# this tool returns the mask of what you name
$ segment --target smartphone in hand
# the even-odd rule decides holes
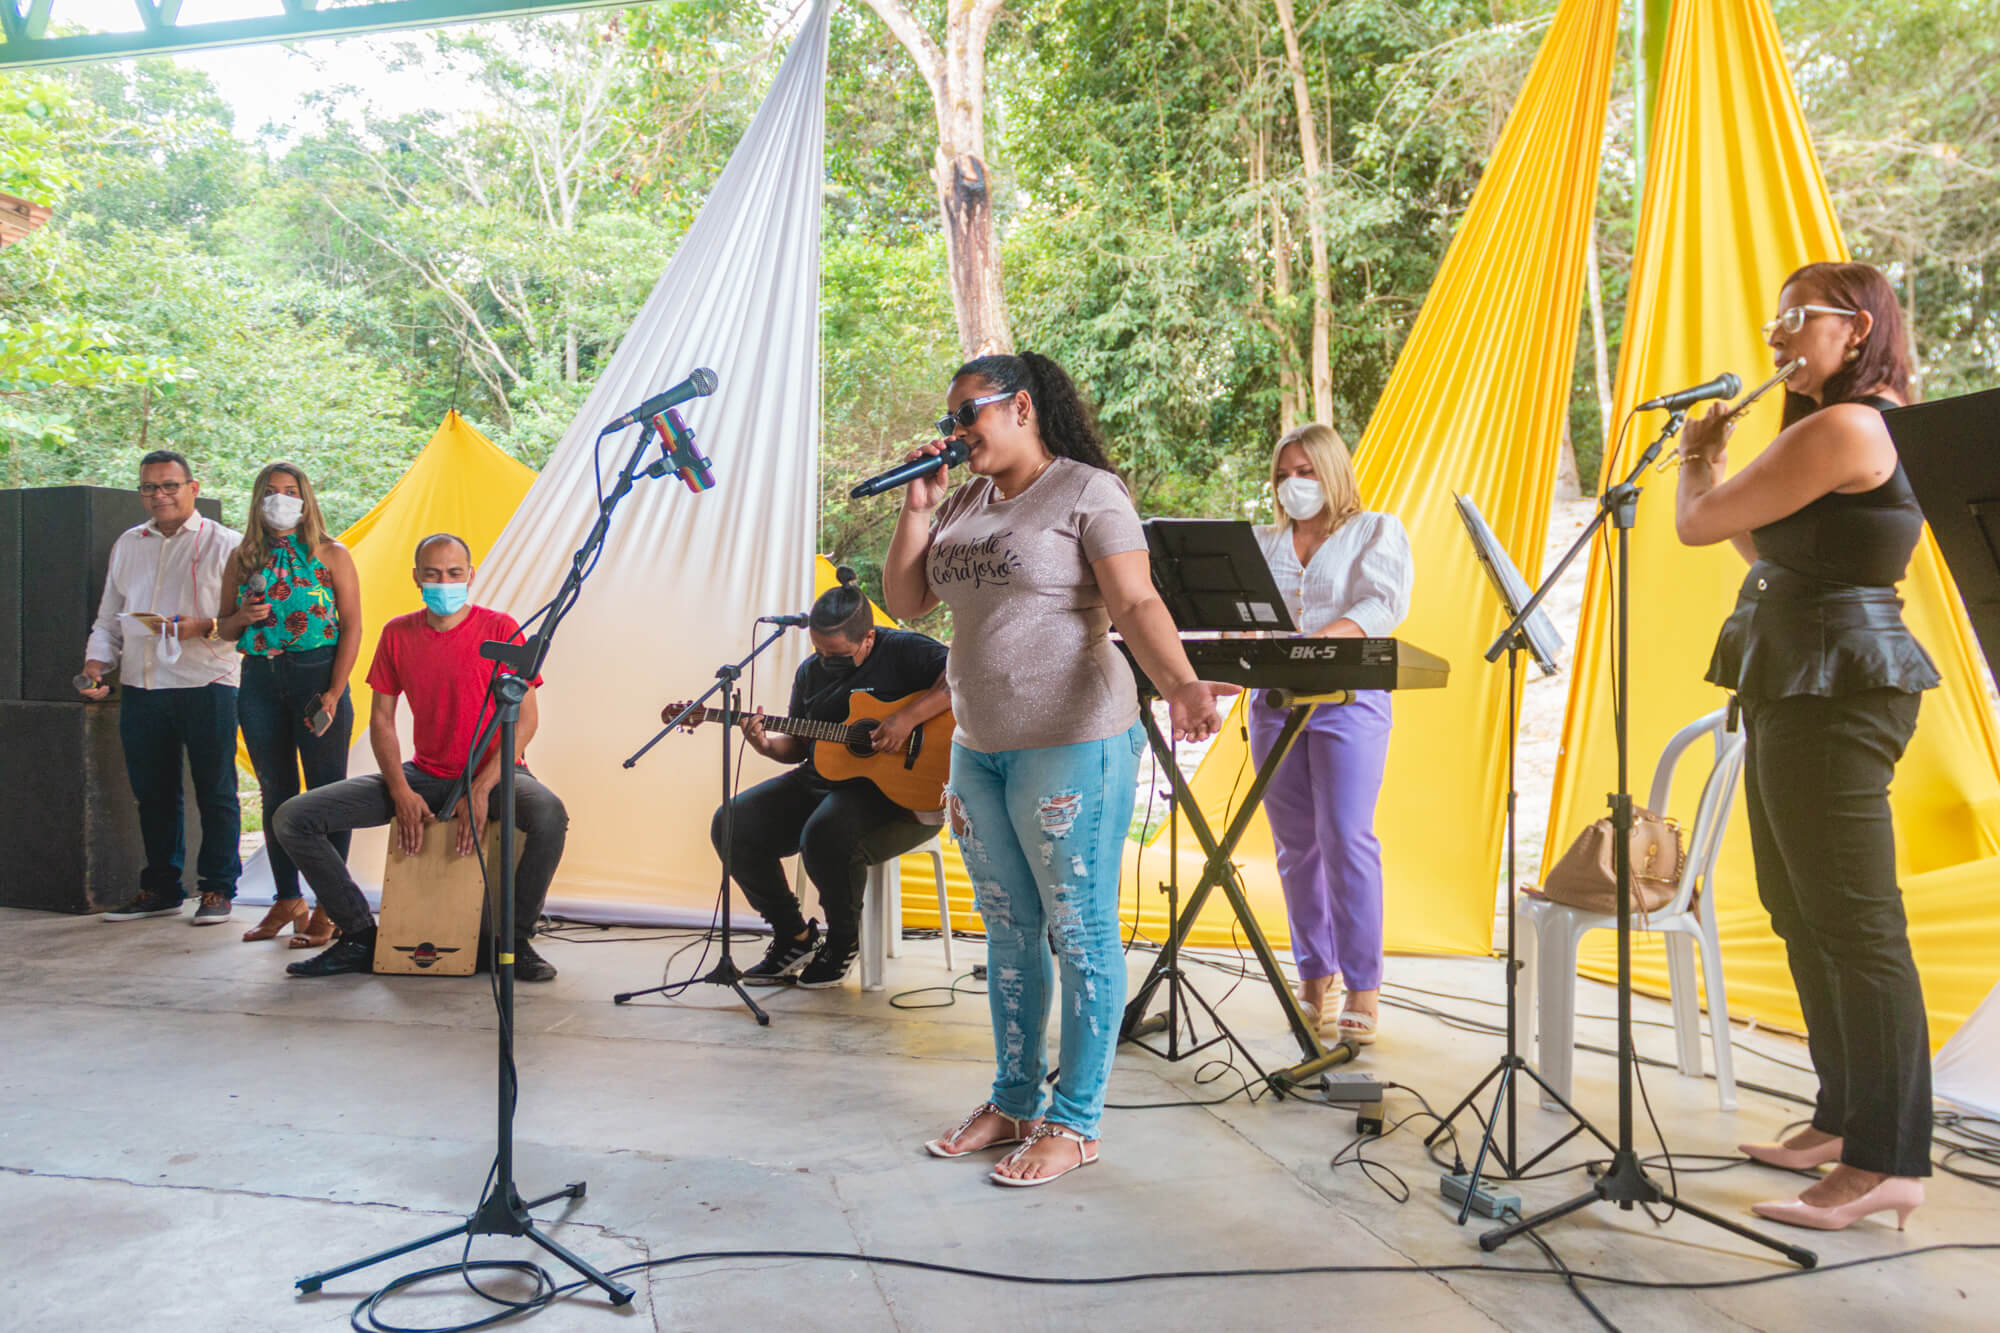
[[[305,721],[312,735],[317,736],[324,735],[330,727],[333,720],[332,714],[324,708],[323,701],[319,701],[310,707],[306,715]]]

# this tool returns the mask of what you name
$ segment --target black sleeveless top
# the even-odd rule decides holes
[[[1903,578],[1924,523],[1922,513],[1900,461],[1889,479],[1871,490],[1854,494],[1830,493],[1752,533],[1758,555],[1741,588],[1736,608],[1722,627],[1706,679],[1751,700],[1803,695],[1835,697],[1883,687],[1912,693],[1936,686],[1940,678],[1928,656],[1903,623],[1895,585]],[[1885,398],[1856,399],[1881,411],[1896,405]]]

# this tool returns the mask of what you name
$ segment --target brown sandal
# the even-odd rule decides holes
[[[303,898],[282,898],[273,902],[258,925],[245,933],[241,938],[246,942],[261,941],[273,939],[288,925],[300,930],[308,914]]]
[[[295,949],[324,948],[340,933],[322,907],[315,905],[308,921],[302,921],[295,925],[293,934],[289,942],[290,947]]]

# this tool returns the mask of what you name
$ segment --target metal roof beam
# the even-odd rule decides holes
[[[284,13],[182,26],[175,23],[183,0],[134,0],[146,26],[138,32],[44,36],[53,0],[31,0],[24,16],[17,0],[0,0],[0,70],[105,60],[171,52],[364,33],[397,28],[426,28],[466,22],[627,5],[633,0],[376,0],[319,11],[316,0],[283,0]]]

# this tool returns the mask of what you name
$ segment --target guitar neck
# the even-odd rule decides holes
[[[795,736],[814,741],[828,741],[845,744],[850,738],[852,729],[849,722],[827,722],[807,718],[765,716],[763,722],[766,732]],[[703,709],[703,720],[710,721],[722,720],[722,711]]]

